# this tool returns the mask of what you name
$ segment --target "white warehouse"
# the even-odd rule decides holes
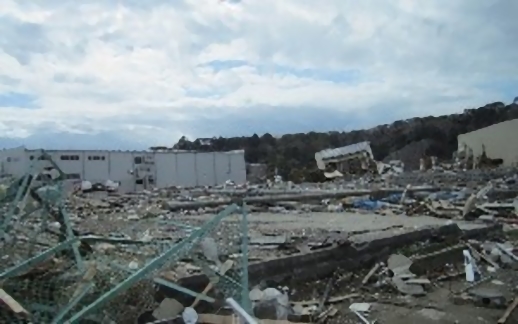
[[[90,150],[46,150],[46,152],[65,174],[70,179],[85,180],[95,183],[103,183],[109,180],[120,183],[120,190],[124,192],[138,191],[152,187],[163,188],[173,186],[189,187],[198,186],[212,186],[222,184],[229,180],[239,183],[246,183],[246,167],[243,150],[226,152],[206,152],[172,151],[159,152],[147,151],[112,151]],[[42,160],[40,150],[29,150],[22,147],[0,151],[1,173],[17,176],[21,176],[29,171],[30,167],[43,167],[48,165],[48,161]]]

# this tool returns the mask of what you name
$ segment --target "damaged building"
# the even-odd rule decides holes
[[[338,174],[336,171],[342,174],[345,173],[356,173],[361,170],[365,171],[370,168],[371,161],[373,161],[373,154],[370,146],[370,142],[366,141],[338,148],[323,150],[314,154],[318,169],[326,171],[329,174]]]
[[[109,180],[120,183],[119,190],[125,192],[139,191],[153,187],[162,188],[174,186],[188,187],[201,186],[212,186],[225,183],[228,179],[238,184],[246,182],[246,166],[244,156],[244,151],[212,152],[168,151],[164,152],[142,151],[73,150],[50,150],[46,152],[63,172],[67,173],[67,178],[71,180],[85,180],[94,183],[103,183]],[[28,150],[22,147],[0,151],[1,171],[3,175],[20,176],[24,174],[29,167],[46,167],[48,163],[38,154],[39,150]]]
[[[471,158],[475,167],[480,164],[481,159],[492,160],[504,166],[516,166],[518,159],[518,143],[514,140],[518,134],[518,118],[500,123],[458,136],[458,156],[461,158]]]

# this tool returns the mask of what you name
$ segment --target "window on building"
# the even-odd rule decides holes
[[[6,160],[7,162],[11,162],[12,161],[11,157],[7,157]]]
[[[88,156],[88,160],[92,160],[92,156]]]
[[[39,161],[43,160],[47,160],[47,158],[43,155],[42,155],[38,157],[38,160],[41,160]]]
[[[30,157],[30,160],[34,160],[34,156],[32,154]]]
[[[79,160],[79,156],[77,155],[63,155],[59,158],[62,160],[72,160],[76,161]]]
[[[105,156],[102,156],[101,159],[102,160],[104,161],[105,160]]]
[[[134,160],[134,164],[141,164],[142,162],[142,157],[135,157]]]
[[[93,156],[93,160],[97,160],[96,161],[100,160],[100,156]]]
[[[154,184],[155,182],[153,177],[151,175],[148,179],[148,183],[150,184]]]
[[[143,185],[144,181],[143,183],[143,179],[136,179],[135,182],[135,184],[139,185]]]
[[[79,173],[74,173],[70,174],[66,174],[66,179],[80,179],[81,177]]]

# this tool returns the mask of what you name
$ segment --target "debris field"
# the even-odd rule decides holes
[[[5,178],[1,188],[0,249],[0,323],[236,323],[238,315],[256,323],[518,323],[518,285],[516,243],[518,239],[518,190],[516,169],[495,169],[462,171],[433,169],[422,172],[396,172],[382,176],[370,174],[352,179],[340,179],[320,184],[294,184],[277,178],[264,184],[227,185],[214,188],[178,188],[156,189],[130,194],[99,191],[66,191],[60,176],[37,182],[37,171],[32,170],[20,179]]]

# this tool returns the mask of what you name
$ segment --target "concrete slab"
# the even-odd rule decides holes
[[[364,214],[348,212],[343,212],[339,213],[312,213],[290,214],[266,213],[253,213],[249,215],[250,228],[259,231],[269,232],[273,229],[280,231],[294,231],[306,228],[347,232],[354,232],[367,231],[372,232],[384,230],[398,226],[404,229],[389,230],[382,233],[371,233],[370,239],[377,239],[376,235],[387,236],[393,236],[407,230],[415,230],[420,228],[442,226],[453,222],[448,220],[426,216],[419,216],[391,215],[384,216],[371,213]],[[485,225],[476,224],[463,221],[452,221],[458,224],[461,230],[485,227]],[[212,215],[179,216],[179,220],[208,220],[214,216]],[[232,215],[224,220],[232,223],[238,221],[240,216]]]

